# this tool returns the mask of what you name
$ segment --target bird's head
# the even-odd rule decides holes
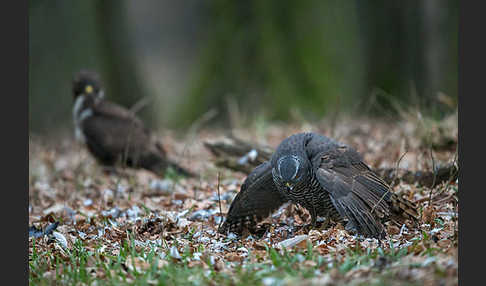
[[[75,75],[73,79],[73,86],[72,84],[74,98],[76,99],[79,96],[89,96],[95,98],[103,98],[103,92],[101,84],[99,78],[98,74],[90,71],[82,70]]]
[[[287,155],[278,159],[275,165],[272,170],[273,178],[276,184],[280,186],[280,188],[289,191],[289,192],[293,190],[299,185],[305,183],[308,177],[307,175],[308,169],[308,163],[305,159],[300,156],[296,155]]]

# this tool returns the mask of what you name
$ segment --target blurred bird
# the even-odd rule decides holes
[[[85,143],[90,153],[104,166],[124,165],[130,167],[147,169],[160,176],[164,176],[168,168],[172,168],[177,173],[184,176],[192,177],[194,174],[169,160],[164,149],[142,122],[134,113],[123,107],[114,103],[104,100],[104,93],[97,73],[83,70],[77,73],[74,77],[72,86],[74,98],[73,117],[75,128],[75,136],[78,141]]]
[[[414,204],[392,192],[388,185],[362,161],[362,157],[352,148],[327,137],[314,133],[299,133],[284,139],[273,154],[271,158],[254,169],[245,180],[231,205],[225,221],[218,231],[224,233],[229,231],[241,234],[245,228],[254,231],[257,223],[262,220],[285,203],[290,202],[301,205],[310,212],[312,226],[316,226],[317,217],[321,216],[344,224],[347,231],[370,237],[382,238],[385,234],[385,229],[382,223],[391,220],[396,223],[402,223],[407,219],[418,220],[418,213]]]

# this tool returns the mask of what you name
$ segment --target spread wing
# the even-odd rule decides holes
[[[248,176],[241,187],[240,191],[236,196],[231,205],[227,215],[226,220],[220,228],[218,232],[223,233],[229,231],[241,234],[244,228],[253,229],[257,223],[265,218],[281,206],[288,201],[278,190],[273,181],[272,174],[272,168],[270,163],[266,161],[255,168]]]
[[[380,178],[362,161],[360,156],[355,150],[344,145],[336,145],[320,153],[314,162],[318,163],[316,167],[316,175],[319,182],[324,189],[330,193],[331,201],[343,218],[345,218],[355,226],[358,232],[367,236],[377,237],[382,235],[384,228],[379,219],[390,216],[390,203],[392,194],[389,190],[388,185]]]

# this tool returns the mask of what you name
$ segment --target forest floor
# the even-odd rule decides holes
[[[242,238],[218,233],[217,229],[222,217],[220,211],[225,214],[246,175],[215,166],[210,152],[203,147],[203,142],[225,137],[224,132],[216,130],[200,130],[181,136],[168,131],[159,135],[170,157],[201,176],[195,180],[169,175],[162,179],[145,170],[120,169],[117,173],[105,173],[83,146],[73,141],[72,133],[54,138],[29,137],[29,282],[33,285],[69,284],[78,285],[296,285],[458,285],[458,180],[439,184],[433,188],[400,182],[392,190],[417,203],[421,216],[419,225],[388,226],[388,236],[381,241],[348,234],[340,225],[321,230],[307,230],[301,227],[311,222],[308,213],[299,207],[287,205],[265,220],[268,230],[262,237],[248,236]],[[356,148],[372,168],[397,167],[417,171],[431,171],[432,167],[457,162],[457,117],[441,122],[418,120],[384,121],[343,119],[334,129],[333,122],[325,121],[313,124],[303,123],[288,125],[261,123],[247,129],[238,129],[233,132],[240,138],[276,147],[281,140],[295,132],[314,131],[335,138]]]

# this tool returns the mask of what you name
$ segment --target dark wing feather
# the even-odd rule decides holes
[[[391,196],[388,185],[374,173],[370,170],[368,166],[362,162],[358,153],[354,150],[345,146],[336,146],[336,148],[330,148],[318,154],[320,161],[316,169],[316,176],[322,187],[329,192],[332,202],[340,214],[354,224],[359,232],[367,236],[372,236],[376,237],[381,235],[383,231],[383,226],[379,219],[384,217],[388,217],[390,213],[389,205]]]
[[[121,119],[129,121],[133,125],[135,125],[142,129],[144,132],[149,133],[149,131],[144,125],[142,121],[132,112],[124,107],[112,102],[108,101],[102,100],[94,107],[94,113],[105,117],[109,117]]]
[[[257,223],[265,218],[281,206],[288,201],[278,190],[272,178],[272,168],[270,163],[266,161],[255,168],[247,177],[241,187],[240,191],[236,196],[231,205],[225,221],[219,230],[220,234],[229,231],[241,234],[244,228],[253,229]]]
[[[91,152],[101,161],[106,164],[113,164],[123,156],[129,161],[128,164],[130,165],[134,164],[143,157],[150,158],[158,153],[150,147],[150,137],[141,125],[129,118],[109,116],[100,113],[96,113],[82,121],[82,126],[83,132],[86,138],[86,142]],[[156,155],[152,161],[157,161],[158,159]]]

